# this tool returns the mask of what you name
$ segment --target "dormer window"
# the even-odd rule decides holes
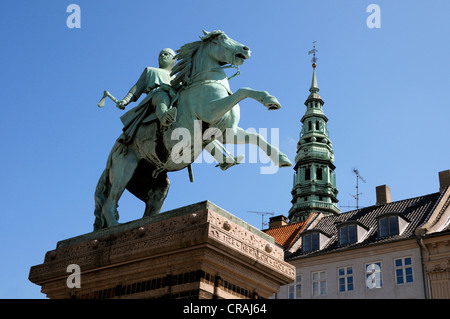
[[[359,242],[362,240],[367,232],[367,229],[355,221],[350,221],[339,224],[337,227],[338,229],[339,239],[339,245],[342,246],[348,245]]]
[[[399,234],[398,223],[398,217],[396,216],[387,216],[382,218],[381,217],[378,221],[379,229],[379,236],[382,237],[397,235]]]
[[[307,253],[312,251],[319,250],[319,234],[317,231],[316,233],[312,233],[304,235],[302,238],[302,251],[303,253]]]
[[[339,245],[346,245],[351,244],[357,242],[357,239],[356,224],[349,224],[339,227]]]
[[[329,239],[329,236],[328,236],[323,233],[319,231],[307,231],[302,237],[302,253],[307,253],[322,249],[326,243]]]
[[[401,234],[408,224],[409,223],[406,219],[402,217],[397,213],[387,213],[389,214],[384,214],[378,217],[378,233],[379,237],[388,237],[397,235]]]

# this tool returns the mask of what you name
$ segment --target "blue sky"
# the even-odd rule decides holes
[[[233,91],[245,86],[268,91],[279,99],[283,107],[277,111],[269,112],[254,100],[241,101],[241,128],[268,129],[278,128],[280,149],[294,160],[312,73],[309,51],[317,40],[318,59],[317,76],[335,157],[339,205],[344,212],[356,203],[350,195],[356,193],[353,169],[357,168],[367,183],[360,183],[360,206],[375,205],[375,186],[388,184],[394,201],[439,191],[438,172],[450,169],[449,129],[450,45],[450,2],[446,0],[414,1],[349,0],[345,1],[255,0],[221,2],[213,0],[165,1],[48,0],[44,1],[4,0],[0,5],[3,15],[0,21],[1,67],[0,147],[1,153],[0,222],[0,298],[43,298],[39,287],[28,281],[29,267],[43,262],[45,252],[54,249],[57,241],[92,231],[95,188],[113,143],[121,131],[120,116],[124,113],[108,101],[102,110],[96,106],[105,88],[118,97],[124,97],[146,66],[157,66],[157,55],[162,48],[170,47],[175,50],[186,43],[198,40],[203,30],[223,30],[232,38],[250,47],[253,56],[241,67],[241,75],[229,82]],[[205,200],[212,202],[256,227],[261,229],[261,216],[248,211],[257,211],[286,215],[291,206],[293,168],[282,168],[275,174],[260,174],[260,168],[268,163],[243,163],[224,172],[208,163],[193,164],[195,182],[190,184],[186,170],[169,174],[171,188],[163,209],[165,211]],[[126,192],[119,203],[120,221],[125,222],[142,217],[144,205]],[[381,28],[368,28],[366,7],[372,3],[378,4],[381,10]],[[81,7],[81,28],[67,28],[67,9],[72,2]]]

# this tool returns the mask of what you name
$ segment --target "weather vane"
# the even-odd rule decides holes
[[[316,66],[316,63],[318,59],[315,55],[318,50],[316,50],[315,45],[316,41],[313,41],[313,49],[308,52],[309,56],[311,54],[313,54],[313,57],[311,61],[313,62],[313,68],[317,67]]]

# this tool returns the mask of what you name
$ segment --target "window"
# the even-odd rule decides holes
[[[382,286],[382,282],[381,263],[379,262],[375,263],[373,263],[365,265],[366,269],[366,287],[370,289],[379,288],[383,287]]]
[[[310,180],[311,178],[311,171],[309,167],[308,167],[306,168],[305,169],[305,180]]]
[[[342,245],[347,245],[358,242],[357,241],[357,225],[355,224],[348,224],[339,227],[339,245],[344,246]]]
[[[383,237],[397,235],[399,234],[399,231],[398,216],[385,216],[387,217],[383,217],[378,220],[379,234],[380,237]]]
[[[395,272],[396,284],[400,285],[413,282],[412,262],[412,258],[410,257],[404,257],[406,258],[402,258],[396,259],[394,260]]]
[[[322,180],[323,178],[322,169],[321,167],[317,167],[316,170],[316,179],[318,180]]]
[[[298,299],[302,297],[302,276],[301,274],[297,274],[295,283],[289,286],[288,293],[288,298],[291,299]]]
[[[295,297],[295,287],[294,285],[290,285],[289,287],[288,285],[288,299],[294,299]]]
[[[326,273],[325,271],[321,271],[319,272],[313,272],[312,275],[312,295],[315,296],[321,296],[326,295]]]
[[[302,252],[305,253],[317,250],[319,249],[319,233],[309,233],[311,234],[307,234],[302,237]]]
[[[301,274],[296,276],[296,283],[295,288],[296,298],[301,298],[302,296],[302,276]]]
[[[353,268],[351,267],[341,267],[343,268],[338,268],[338,291],[341,292],[346,292],[353,291]]]

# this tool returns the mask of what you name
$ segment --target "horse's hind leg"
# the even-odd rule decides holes
[[[143,217],[149,217],[160,213],[163,205],[168,193],[170,185],[170,182],[166,172],[161,172],[156,178],[152,179],[151,183],[147,184],[149,185],[146,201],[146,208]]]
[[[131,179],[137,166],[138,160],[130,148],[126,154],[118,152],[114,153],[112,158],[110,170],[110,176],[111,186],[109,194],[104,204],[102,213],[107,223],[107,228],[118,224],[118,217],[116,217],[116,211],[118,206],[118,202],[128,183]]]

